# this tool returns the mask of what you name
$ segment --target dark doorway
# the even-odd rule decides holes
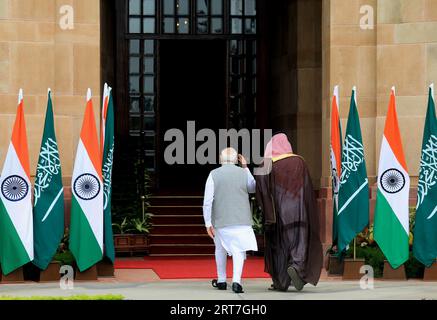
[[[184,190],[191,193],[198,193],[202,191],[208,174],[216,165],[183,164],[167,165],[164,160],[164,150],[171,142],[164,142],[164,135],[167,130],[174,128],[180,129],[185,135],[186,143],[187,121],[195,121],[196,131],[207,127],[217,132],[221,128],[226,128],[226,40],[160,40],[160,65],[159,92],[160,96],[159,119],[159,142],[160,146],[158,179],[160,191]],[[187,159],[187,151],[185,147],[185,159]],[[199,146],[203,142],[198,142],[195,146]]]

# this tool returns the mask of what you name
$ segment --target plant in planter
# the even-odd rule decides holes
[[[140,218],[133,218],[129,220],[126,216],[121,223],[113,223],[114,229],[118,230],[118,234],[114,232],[114,237],[115,247],[117,252],[127,252],[131,254],[131,255],[135,252],[147,252],[148,244],[148,235],[150,231],[151,225],[150,220],[152,215],[149,213],[145,213],[144,219]]]
[[[119,223],[114,223],[112,224],[113,228],[114,236],[113,234],[114,240],[114,245],[116,252],[125,251],[122,249],[128,249],[130,246],[130,238],[126,231],[129,229],[128,217],[124,217],[124,219]]]
[[[63,237],[56,253],[53,258],[53,261],[56,262],[60,263],[62,265],[69,265],[73,266],[75,263],[75,259],[73,255],[69,249],[69,230],[70,229],[66,228]]]
[[[135,183],[126,184],[123,188],[114,188],[115,198],[119,200],[113,202],[113,218],[114,244],[116,253],[129,253],[132,255],[137,252],[146,253],[148,246],[148,234],[150,233],[151,223],[150,223],[152,214],[148,213],[149,201],[150,195],[148,192],[150,182],[150,178],[147,171],[139,160],[134,167],[135,179]]]
[[[357,258],[361,258],[365,259],[365,263],[372,266],[374,270],[374,276],[377,278],[382,277],[385,257],[375,241],[373,237],[373,224],[372,224],[356,237],[357,242],[356,254]],[[409,240],[410,250],[409,259],[404,263],[407,278],[422,278],[424,273],[424,267],[420,262],[416,260],[412,254],[413,233],[415,221],[415,207],[410,207],[409,224]],[[353,257],[353,246],[352,244],[346,254],[347,257]]]
[[[53,257],[51,262],[45,270],[39,271],[39,281],[44,282],[58,281],[60,278],[60,270],[61,266],[66,265],[72,266],[74,269],[75,263],[75,259],[73,255],[69,249],[69,229],[67,228],[64,233],[64,235],[58,247],[57,251]]]
[[[75,263],[75,259],[71,251],[67,250],[68,251],[57,253],[55,256],[55,260],[59,262],[62,265],[72,265]]]
[[[147,252],[148,246],[148,235],[150,231],[151,226],[150,221],[151,214],[146,213],[144,219],[136,218],[132,219],[130,223],[131,223],[130,236],[131,242],[132,247],[133,245],[132,252]]]
[[[375,279],[381,277],[383,273],[384,262],[385,258],[382,252],[377,245],[369,245],[362,241],[359,246],[357,243],[356,250],[356,259],[364,259],[366,265],[369,265],[373,267]],[[353,253],[354,249],[352,245],[351,245],[346,253],[346,257],[353,257]]]
[[[356,280],[361,278],[360,270],[363,265],[369,264],[366,253],[369,249],[374,251],[374,247],[376,244],[373,239],[373,227],[371,226],[365,228],[362,232],[358,234],[350,244],[348,249],[343,256],[344,258],[343,276],[343,280]],[[382,269],[384,261],[382,258],[382,266],[374,267],[374,270],[375,276],[378,276],[378,269],[375,269],[376,268]]]
[[[114,234],[125,234],[129,227],[128,218],[129,217],[124,217],[124,218],[121,223],[112,223]],[[116,232],[117,231],[119,232]]]
[[[146,213],[144,219],[135,218],[131,220],[131,229],[129,229],[132,233],[137,234],[146,234],[150,233],[151,224],[150,221],[152,214],[148,213]]]

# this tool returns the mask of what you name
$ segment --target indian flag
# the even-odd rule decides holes
[[[341,158],[342,150],[341,146],[342,142],[341,135],[341,126],[339,114],[339,93],[338,86],[335,86],[333,94],[332,106],[331,111],[331,141],[330,145],[331,161],[331,174],[332,182],[333,204],[333,219],[332,240],[332,244],[336,246],[338,234],[337,226],[338,206],[338,195],[340,182],[341,170]]]
[[[33,260],[33,222],[31,196],[30,169],[29,158],[23,102],[23,92],[21,88],[19,93],[17,113],[11,139],[5,161],[0,180],[0,262],[3,274],[7,275],[27,263]]]
[[[378,187],[374,223],[374,237],[379,246],[390,264],[395,269],[402,265],[409,257],[409,198],[410,180],[405,160],[397,118],[395,102],[395,90],[393,86],[391,94],[390,100],[381,147],[380,159],[378,173]]]
[[[70,237],[70,248],[76,260],[79,270],[83,271],[91,267],[102,259],[103,251],[103,202],[102,165],[96,125],[91,97],[91,90],[88,88],[87,97],[87,103],[81,132],[77,150],[72,180],[72,201],[71,214]]]

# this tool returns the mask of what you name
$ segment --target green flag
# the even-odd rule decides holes
[[[102,159],[103,161],[102,170],[104,189],[103,188],[104,203],[103,207],[104,211],[104,255],[110,259],[114,264],[115,256],[115,252],[113,238],[111,211],[111,200],[112,190],[111,185],[114,148],[114,111],[112,93],[112,89],[105,84],[102,113],[101,129],[100,133],[101,135]]]
[[[338,200],[338,249],[340,253],[345,249],[358,233],[364,229],[369,222],[369,190],[361,131],[356,102],[356,90],[354,86],[352,94],[349,114],[345,138],[342,152],[341,169],[340,184]]]
[[[64,198],[60,160],[54,126],[54,120],[52,103],[50,90],[49,89],[45,125],[37,167],[34,188],[34,264],[42,270],[46,269],[53,257],[64,234]]]
[[[430,85],[428,107],[423,137],[418,188],[418,196],[414,232],[413,253],[415,257],[427,267],[431,266],[437,257],[437,176],[437,122],[435,110],[435,106],[433,85]]]

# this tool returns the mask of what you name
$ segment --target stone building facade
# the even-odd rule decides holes
[[[269,93],[262,96],[271,125],[289,132],[296,152],[303,155],[309,164],[315,187],[319,192],[319,203],[323,222],[322,239],[329,244],[331,226],[330,173],[329,150],[330,108],[333,87],[338,84],[340,88],[340,114],[344,133],[348,112],[351,89],[356,84],[358,92],[358,109],[360,114],[367,168],[371,185],[375,185],[382,134],[391,86],[396,86],[398,114],[408,168],[412,177],[412,185],[417,184],[422,134],[427,102],[427,88],[432,81],[437,82],[437,0],[296,0],[259,1],[257,8],[260,43],[269,54],[258,64],[267,76],[258,82],[258,86],[269,86]],[[99,116],[100,96],[104,81],[122,77],[113,70],[112,76],[107,76],[108,64],[116,64],[118,60],[107,58],[107,51],[118,47],[106,43],[112,19],[116,19],[109,0],[0,0],[0,164],[4,161],[14,120],[18,89],[23,88],[32,173],[35,172],[43,126],[47,88],[51,87],[53,91],[57,133],[65,182],[69,184],[85,103],[86,88],[92,88],[95,113]],[[66,13],[61,10],[64,5],[74,9],[74,29],[62,30],[60,23]],[[374,25],[363,28],[360,24],[366,14],[372,22],[372,13]]]
[[[376,181],[380,147],[388,105],[390,88],[396,86],[398,120],[407,164],[411,178],[411,205],[415,204],[423,131],[428,95],[428,86],[437,79],[437,1],[429,0],[410,1],[398,0],[376,0],[372,1],[358,0],[347,1],[333,0],[323,2],[323,68],[322,137],[323,141],[322,148],[323,159],[327,159],[329,150],[329,139],[330,115],[328,107],[331,99],[333,85],[340,84],[340,117],[345,131],[351,88],[356,84],[358,92],[358,102],[365,152],[367,171],[372,188],[371,203],[371,217],[374,209]],[[364,5],[369,5],[374,8],[375,18],[375,28],[362,30],[359,25],[361,17],[360,8]],[[323,161],[321,187],[329,186],[329,161]],[[327,214],[327,225],[330,225],[330,218]],[[330,200],[322,200],[327,203],[329,208]],[[330,228],[325,233],[330,236]]]
[[[72,168],[86,101],[86,91],[89,86],[95,96],[93,99],[96,115],[99,115],[101,85],[100,80],[100,31],[99,2],[84,0],[65,1],[43,0],[1,0],[0,5],[0,118],[0,162],[3,163],[7,151],[16,110],[18,90],[23,87],[26,119],[31,161],[32,175],[35,174],[44,121],[47,97],[47,88],[51,88],[53,92],[53,102],[55,107],[56,125],[63,172],[67,182],[72,173]],[[63,15],[59,13],[62,5],[71,5],[74,9],[74,30],[62,30],[59,22]]]

